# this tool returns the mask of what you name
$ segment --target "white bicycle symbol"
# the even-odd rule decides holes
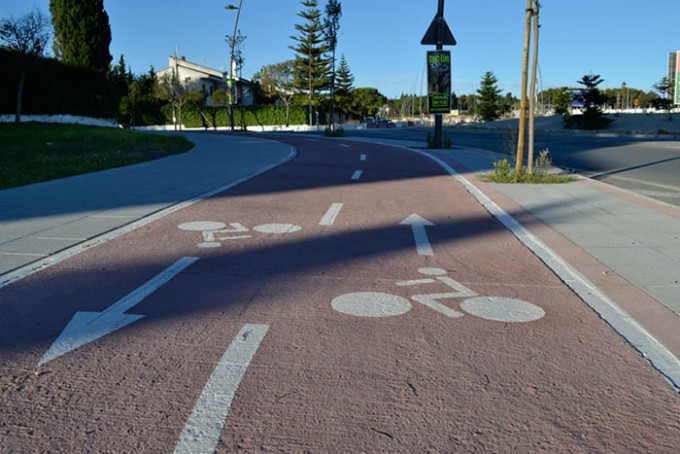
[[[204,241],[196,245],[200,248],[217,248],[222,246],[221,241],[238,240],[252,238],[251,230],[239,223],[230,223],[228,229],[226,224],[221,222],[205,221],[198,221],[180,224],[178,228],[185,231],[201,232]],[[302,227],[291,224],[264,224],[253,227],[252,231],[267,234],[286,234],[300,231]]]
[[[443,284],[453,290],[445,293],[415,294],[411,299],[450,318],[460,318],[467,314],[493,321],[523,323],[539,320],[545,316],[545,312],[542,308],[526,301],[502,297],[481,296],[458,282],[446,276],[447,271],[439,268],[422,268],[418,270],[421,274],[434,277],[414,280],[396,282],[396,286],[407,287],[437,283]],[[349,315],[363,317],[386,317],[402,315],[412,310],[412,305],[408,299],[390,293],[374,292],[358,292],[340,295],[332,300],[331,305],[336,311]],[[466,298],[458,305],[463,312],[451,308],[439,302],[438,300]]]

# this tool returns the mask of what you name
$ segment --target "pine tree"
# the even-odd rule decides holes
[[[575,99],[583,104],[584,112],[580,115],[573,115],[564,119],[565,126],[578,129],[594,130],[606,128],[612,121],[606,118],[600,106],[605,103],[606,98],[601,92],[598,87],[604,81],[600,75],[584,75],[578,83],[584,87],[579,92],[575,93]]]
[[[481,82],[481,87],[476,91],[479,96],[479,103],[477,106],[477,112],[483,121],[492,121],[499,118],[501,109],[501,92],[497,85],[498,80],[491,71],[485,73]]]
[[[354,88],[354,77],[351,72],[344,54],[342,54],[339,66],[336,72],[336,80],[335,97],[336,107],[346,115],[350,112],[352,103],[352,92]]]
[[[307,9],[298,13],[298,16],[304,20],[303,24],[294,25],[300,35],[291,37],[298,45],[289,47],[297,54],[295,61],[295,88],[307,94],[309,109],[309,116],[310,126],[313,122],[313,108],[319,105],[318,92],[328,87],[329,62],[325,56],[327,50],[320,10],[318,8],[318,0],[302,0],[302,5]]]
[[[103,0],[50,0],[50,9],[54,31],[53,51],[56,57],[61,61],[68,64],[87,67],[104,72],[108,71],[112,58],[109,49],[111,41],[111,31],[108,15],[104,8]]]

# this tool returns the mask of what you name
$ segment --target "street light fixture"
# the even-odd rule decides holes
[[[229,113],[231,130],[235,131],[235,126],[233,109],[235,94],[234,74],[235,72],[234,51],[237,31],[241,8],[243,0],[239,0],[239,5],[237,6],[230,4],[225,6],[225,10],[237,10],[236,20],[234,26],[234,31],[231,37],[230,50],[230,59],[229,78],[227,82],[229,95]]]

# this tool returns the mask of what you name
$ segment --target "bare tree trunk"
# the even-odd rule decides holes
[[[533,174],[534,148],[535,116],[536,86],[537,80],[538,50],[539,52],[539,13],[540,5],[539,0],[534,0],[533,21],[533,31],[534,35],[533,50],[533,60],[531,72],[530,93],[529,122],[529,129],[528,158],[528,167],[527,169],[529,174]]]
[[[20,123],[21,121],[22,102],[25,83],[26,77],[26,71],[21,71],[19,76],[19,80],[17,89],[16,106],[15,119],[15,123]]]
[[[526,13],[525,38],[524,43],[524,52],[522,76],[522,82],[520,104],[520,115],[518,141],[515,174],[518,176],[523,173],[523,165],[526,140],[526,125],[527,103],[527,86],[529,59],[529,52],[531,33],[531,23],[533,11],[532,6],[532,0],[527,0]]]

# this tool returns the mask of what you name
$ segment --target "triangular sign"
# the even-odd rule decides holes
[[[440,44],[447,45],[456,45],[457,43],[446,21],[443,17],[435,17],[427,31],[421,42],[422,45],[436,45]],[[442,28],[442,40],[439,39],[439,24],[441,20]]]

